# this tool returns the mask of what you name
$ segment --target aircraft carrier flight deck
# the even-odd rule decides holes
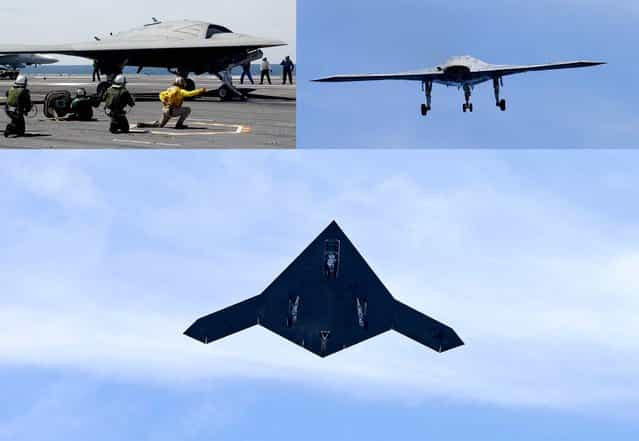
[[[136,127],[136,123],[150,123],[161,118],[162,106],[158,97],[159,92],[170,86],[175,77],[170,75],[127,75],[128,80],[127,87],[136,99],[136,105],[127,116],[131,127],[131,133],[114,135],[109,132],[109,118],[105,113],[103,104],[94,110],[94,120],[86,122],[47,118],[43,113],[43,100],[46,93],[55,90],[68,90],[73,97],[77,88],[85,88],[88,94],[95,94],[97,83],[92,82],[90,76],[82,75],[34,75],[29,77],[29,89],[37,111],[31,113],[26,120],[27,128],[25,137],[15,138],[0,136],[0,148],[165,148],[169,149],[194,148],[294,148],[296,144],[296,85],[282,85],[280,78],[274,77],[272,85],[246,84],[240,85],[238,80],[234,80],[235,87],[253,89],[245,102],[238,99],[223,102],[217,97],[202,97],[184,103],[193,110],[187,122],[188,129],[177,131],[174,127],[177,120],[173,119],[163,128]],[[12,86],[12,81],[0,81],[0,132],[9,121],[4,111],[5,92]],[[203,87],[210,91],[216,90],[222,83],[214,76],[192,76],[198,88]]]

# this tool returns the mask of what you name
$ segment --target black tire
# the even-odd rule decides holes
[[[467,112],[467,105],[465,104],[463,104],[462,109],[463,107],[463,111],[464,113]]]
[[[72,101],[70,93],[66,90],[55,90],[47,93],[44,98],[43,109],[43,114],[48,118],[54,118],[56,117],[61,118],[67,115],[70,111],[70,106]]]
[[[471,102],[469,105],[469,111],[472,112],[473,112],[473,105]]]
[[[95,96],[100,102],[104,100],[104,97],[108,88],[110,87],[110,83],[105,81],[99,83],[96,89],[96,94]]]
[[[192,91],[196,89],[195,81],[189,78],[186,78],[185,81],[185,90],[190,91]]]
[[[231,100],[232,96],[232,92],[231,91],[226,85],[222,85],[218,90],[218,94],[221,100],[223,101],[227,101]]]
[[[503,99],[502,99],[499,104],[500,109],[501,111],[505,111],[506,109],[506,101]]]
[[[422,116],[426,116],[428,111],[427,105],[423,104],[421,106],[421,114]]]

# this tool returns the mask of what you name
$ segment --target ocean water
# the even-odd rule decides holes
[[[26,74],[31,75],[91,75],[93,71],[92,65],[66,65],[52,64],[50,65],[29,66],[20,71]],[[148,75],[166,75],[170,73],[164,68],[144,68],[141,74]],[[279,77],[282,73],[282,67],[279,65],[272,65],[271,77]],[[251,69],[252,75],[259,78],[260,68],[260,64],[252,64]],[[136,74],[137,68],[135,67],[125,67],[124,74]],[[234,75],[240,75],[242,70],[239,66],[232,71]]]

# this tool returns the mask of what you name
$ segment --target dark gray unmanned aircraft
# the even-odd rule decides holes
[[[59,54],[87,58],[97,61],[101,71],[111,79],[121,72],[125,66],[138,66],[138,73],[145,67],[161,67],[186,78],[191,73],[199,74],[210,73],[218,76],[225,83],[220,90],[220,97],[225,98],[229,90],[241,95],[232,85],[230,72],[233,67],[262,58],[261,48],[287,45],[281,41],[234,33],[226,27],[204,22],[187,20],[168,22],[161,22],[154,19],[153,23],[134,29],[107,36],[103,38],[94,37],[94,41],[71,44],[57,44],[0,46],[0,53],[8,54],[23,53],[32,53]],[[195,89],[195,84],[191,79],[187,79],[187,89]],[[98,91],[104,90],[107,86],[99,85]]]
[[[319,82],[344,82],[390,80],[405,80],[420,81],[426,96],[426,103],[421,105],[421,113],[424,117],[431,109],[431,95],[433,83],[464,88],[465,102],[462,107],[463,112],[473,111],[473,105],[470,101],[473,88],[478,84],[492,80],[494,89],[496,104],[502,111],[506,111],[506,100],[500,98],[500,89],[503,85],[503,77],[526,72],[576,68],[606,64],[602,62],[576,61],[537,65],[525,65],[521,66],[507,65],[492,65],[470,56],[457,56],[450,59],[441,65],[431,68],[414,71],[388,74],[338,75],[313,80]]]
[[[321,357],[327,356],[392,329],[440,353],[464,344],[453,329],[425,315],[394,299],[337,224],[332,222],[261,294],[197,320],[185,331],[185,335],[205,343],[210,343],[255,325],[260,325]]]

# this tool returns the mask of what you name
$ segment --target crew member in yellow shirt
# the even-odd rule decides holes
[[[185,90],[186,83],[184,78],[178,76],[174,82],[173,86],[166,90],[160,93],[160,100],[163,105],[163,113],[162,118],[159,122],[159,127],[164,127],[171,118],[179,118],[175,128],[178,129],[184,129],[188,127],[183,123],[191,113],[191,108],[183,106],[184,99],[201,95],[207,91],[203,88],[190,91]]]

